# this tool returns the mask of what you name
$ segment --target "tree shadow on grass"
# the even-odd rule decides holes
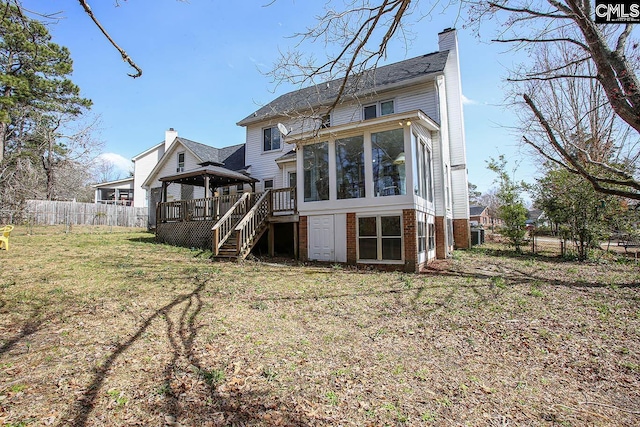
[[[0,356],[8,352],[18,343],[38,331],[44,323],[46,323],[49,317],[42,317],[39,309],[35,309],[32,313],[27,321],[22,326],[19,333],[12,338],[5,341],[0,347]]]
[[[155,235],[151,235],[153,236],[143,237],[138,237],[126,239],[129,240],[127,241],[139,243],[154,244],[159,244],[157,243]]]
[[[32,304],[25,303],[21,303],[21,310],[30,310],[27,320],[23,322],[19,329],[19,333],[15,334],[12,338],[6,339],[0,346],[0,356],[12,350],[15,346],[28,337],[36,333],[48,322],[59,314],[59,311],[50,312],[45,315],[42,310],[47,307],[49,303],[45,301],[38,301]],[[0,301],[0,309],[6,305],[6,301]]]
[[[166,352],[171,352],[171,358],[164,368],[162,381],[163,399],[158,411],[166,417],[163,421],[170,425],[180,425],[184,423],[191,425],[200,425],[210,421],[217,416],[221,425],[242,425],[261,421],[263,414],[269,409],[260,404],[267,399],[266,393],[248,391],[244,393],[223,394],[218,392],[217,385],[222,378],[216,376],[201,361],[196,348],[195,343],[200,327],[198,323],[203,305],[201,294],[206,289],[206,281],[202,280],[190,293],[181,295],[157,310],[144,321],[130,338],[119,344],[101,365],[94,368],[92,378],[85,391],[62,419],[66,421],[65,425],[83,427],[87,425],[98,401],[100,391],[116,361],[125,351],[141,338],[153,322],[159,319],[165,322],[169,346]],[[183,373],[180,366],[181,362],[190,366],[198,377],[204,380],[206,399],[191,399],[172,381]],[[283,425],[294,426],[308,425],[297,419],[295,414],[283,413],[282,418]],[[151,417],[160,415],[150,411],[145,421],[149,424],[156,425],[157,421],[150,421]],[[178,317],[177,322],[172,319],[172,315]]]

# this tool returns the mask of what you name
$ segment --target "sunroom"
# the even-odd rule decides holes
[[[301,256],[314,260],[381,265],[393,269],[416,271],[436,256],[436,241],[442,238],[442,245],[448,245],[445,233],[441,236],[436,235],[436,215],[447,215],[436,211],[438,193],[433,178],[444,173],[441,158],[439,125],[419,109],[323,129],[313,133],[289,135],[288,141],[297,144],[297,174],[298,208],[300,216],[300,246]],[[448,181],[440,178],[438,182]]]

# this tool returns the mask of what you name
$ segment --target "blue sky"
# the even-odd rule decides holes
[[[24,5],[40,12],[60,13],[58,22],[49,26],[55,42],[69,48],[74,62],[73,80],[82,89],[82,95],[93,100],[92,114],[100,115],[101,125],[96,137],[104,141],[104,152],[128,159],[163,140],[165,130],[172,126],[183,137],[218,147],[245,142],[244,129],[235,124],[275,97],[296,88],[289,86],[276,86],[265,73],[274,65],[279,53],[296,44],[290,36],[313,24],[315,16],[321,14],[324,1],[278,0],[268,6],[271,0],[246,0],[240,1],[194,0],[187,2],[175,0],[118,0],[94,0],[89,2],[95,14],[116,41],[143,69],[143,76],[134,80],[126,74],[132,71],[89,19],[76,0],[24,0]],[[529,156],[519,148],[519,137],[506,127],[514,125],[514,117],[500,105],[503,100],[503,79],[514,58],[504,47],[480,41],[456,19],[457,11],[451,8],[443,13],[439,11],[417,22],[412,29],[414,38],[409,45],[397,43],[389,50],[386,64],[438,50],[437,33],[448,27],[458,27],[463,93],[468,102],[464,106],[469,180],[483,192],[493,186],[494,174],[486,169],[486,160],[504,153],[511,166],[520,163],[516,178],[532,181],[533,168],[528,160]]]

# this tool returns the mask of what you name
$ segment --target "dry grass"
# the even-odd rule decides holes
[[[640,425],[640,272],[637,265],[610,260],[596,264],[563,263],[552,259],[510,256],[497,250],[459,252],[451,262],[440,263],[428,274],[416,275],[353,270],[336,266],[305,266],[247,262],[241,264],[212,263],[204,253],[154,244],[148,233],[93,229],[64,234],[55,229],[35,229],[32,236],[18,228],[13,232],[11,252],[0,252],[4,266],[0,286],[0,425],[149,426],[175,425],[190,426],[415,426],[419,425],[520,426],[629,426]]]

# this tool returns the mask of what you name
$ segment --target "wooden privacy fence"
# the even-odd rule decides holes
[[[148,227],[148,208],[105,204],[81,203],[77,202],[59,201],[27,200],[25,213],[26,221],[34,225],[57,225],[61,224],[72,225],[102,225],[132,227]]]

